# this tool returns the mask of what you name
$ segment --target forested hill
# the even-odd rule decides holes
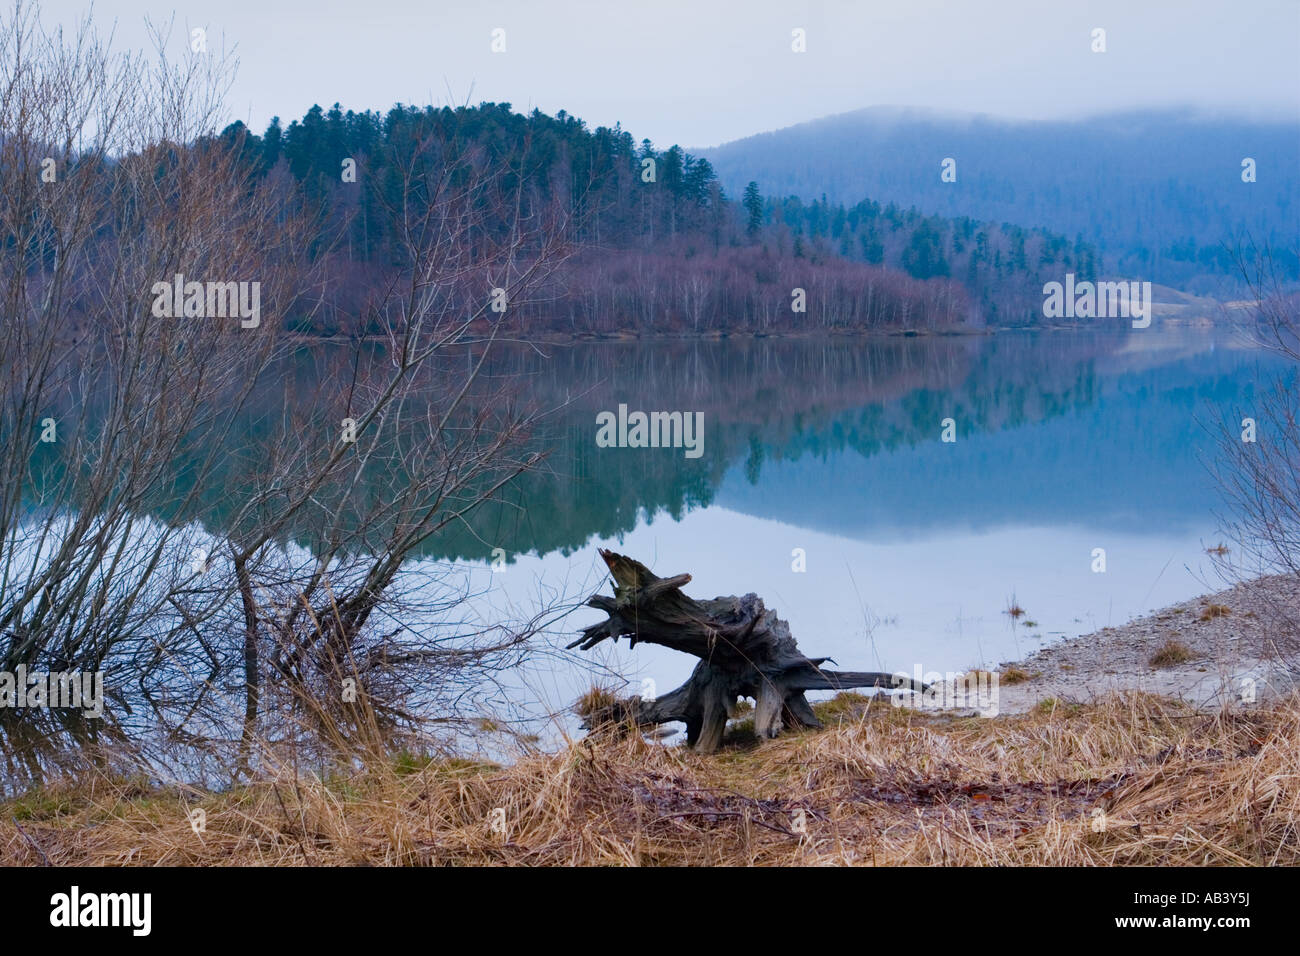
[[[1099,245],[1109,265],[1119,271],[1195,291],[1216,291],[1237,269],[1224,247],[1247,233],[1257,242],[1282,246],[1289,276],[1300,277],[1295,255],[1300,217],[1300,122],[1231,119],[1171,110],[1132,112],[1060,122],[1011,121],[982,116],[879,107],[834,116],[743,139],[702,151],[730,190],[757,179],[768,193],[851,204],[870,196],[946,217],[962,216],[1047,229]],[[941,165],[947,157],[956,160],[956,182],[941,181]],[[1243,182],[1243,160],[1254,160],[1255,182]]]
[[[430,167],[457,169],[456,175],[495,176],[537,208],[562,209],[574,253],[547,292],[545,305],[531,306],[526,318],[531,328],[579,333],[773,331],[807,328],[931,328],[990,324],[1029,324],[1042,319],[1042,284],[1070,272],[1089,278],[1100,269],[1095,249],[1047,232],[930,216],[858,197],[852,205],[770,198],[758,185],[725,191],[710,161],[673,146],[661,150],[618,127],[592,129],[566,112],[518,114],[507,103],[453,108],[396,107],[386,113],[345,111],[337,104],[327,111],[318,106],[285,127],[278,118],[259,136],[237,123],[222,132],[260,177],[291,177],[337,234],[319,245],[337,281],[328,306],[311,318],[310,331],[370,331],[360,290],[401,262],[402,226],[398,215],[413,155]],[[790,306],[793,288],[807,289],[808,312],[795,314]]]

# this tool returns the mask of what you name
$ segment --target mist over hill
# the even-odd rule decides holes
[[[876,107],[824,118],[697,151],[711,162],[726,190],[734,196],[755,180],[763,194],[853,204],[864,199],[915,207],[923,213],[1040,227],[1100,246],[1106,268],[1200,292],[1224,291],[1237,271],[1227,248],[1246,237],[1286,249],[1282,264],[1289,277],[1300,277],[1295,255],[1300,226],[1300,122],[1206,116],[1189,110],[1147,110],[1062,121],[1020,121],[977,115]],[[956,160],[956,182],[940,180],[945,158]],[[1243,182],[1243,159],[1254,159],[1256,182]]]

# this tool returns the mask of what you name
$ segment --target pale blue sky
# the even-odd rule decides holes
[[[98,24],[117,22],[118,38],[131,47],[144,44],[143,16],[164,22],[175,13],[178,50],[192,25],[207,27],[211,41],[236,45],[242,66],[229,102],[231,113],[260,131],[271,116],[299,117],[314,103],[385,109],[395,103],[508,101],[518,109],[567,110],[596,126],[620,121],[639,138],[701,147],[847,110],[886,103],[1022,117],[1069,117],[1134,106],[1188,104],[1218,111],[1291,115],[1300,113],[1300,0],[754,0],[718,2],[707,0],[422,0],[220,0],[216,2],[102,0],[94,5]],[[45,0],[46,20],[69,24],[88,9],[86,3]],[[1107,53],[1092,54],[1090,34],[1096,26],[1107,30]],[[791,52],[791,30],[807,30],[807,53]],[[506,53],[491,53],[491,31],[506,30]]]

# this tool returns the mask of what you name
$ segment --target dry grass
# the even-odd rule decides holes
[[[619,698],[615,690],[605,687],[593,687],[579,698],[575,703],[573,709],[575,713],[584,718],[609,709],[618,704]]]
[[[846,720],[859,720],[872,704],[872,700],[870,696],[853,691],[841,691],[828,700],[816,702],[812,705],[814,713],[821,722],[829,724],[836,723]]]
[[[1238,712],[1205,713],[1149,695],[1129,694],[1085,706],[1053,704],[1027,714],[986,719],[937,717],[877,703],[837,708],[837,725],[708,756],[615,736],[582,740],[556,754],[528,757],[511,766],[413,760],[335,779],[285,776],[221,794],[156,789],[105,779],[53,787],[0,806],[0,864],[212,865],[363,864],[399,865],[1014,864],[1151,865],[1300,864],[1300,698]],[[191,808],[206,811],[206,829],[196,835],[188,821]]]
[[[1026,682],[1041,675],[1037,672],[1033,674],[1017,666],[1009,666],[999,673],[999,682],[1004,685],[1013,685]]]
[[[1226,605],[1212,603],[1205,607],[1199,618],[1200,621],[1205,622],[1221,617],[1226,616],[1230,613],[1230,609]]]
[[[1195,654],[1185,645],[1170,636],[1156,651],[1149,660],[1150,666],[1157,668],[1174,666],[1185,663],[1195,658]]]

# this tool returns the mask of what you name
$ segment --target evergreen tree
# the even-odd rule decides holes
[[[870,264],[881,264],[884,259],[884,247],[873,225],[860,238],[864,259]]]
[[[746,231],[751,236],[756,235],[761,228],[763,221],[763,204],[758,185],[756,181],[751,181],[746,185],[743,195],[743,206],[747,213],[747,222]]]
[[[279,159],[283,146],[283,134],[279,117],[277,116],[272,118],[270,123],[262,139],[262,146],[261,153],[263,168],[268,169],[273,167]]]
[[[902,264],[905,270],[915,278],[924,279],[949,276],[949,266],[943,253],[941,238],[937,230],[926,220],[913,233],[909,244],[902,254]]]

